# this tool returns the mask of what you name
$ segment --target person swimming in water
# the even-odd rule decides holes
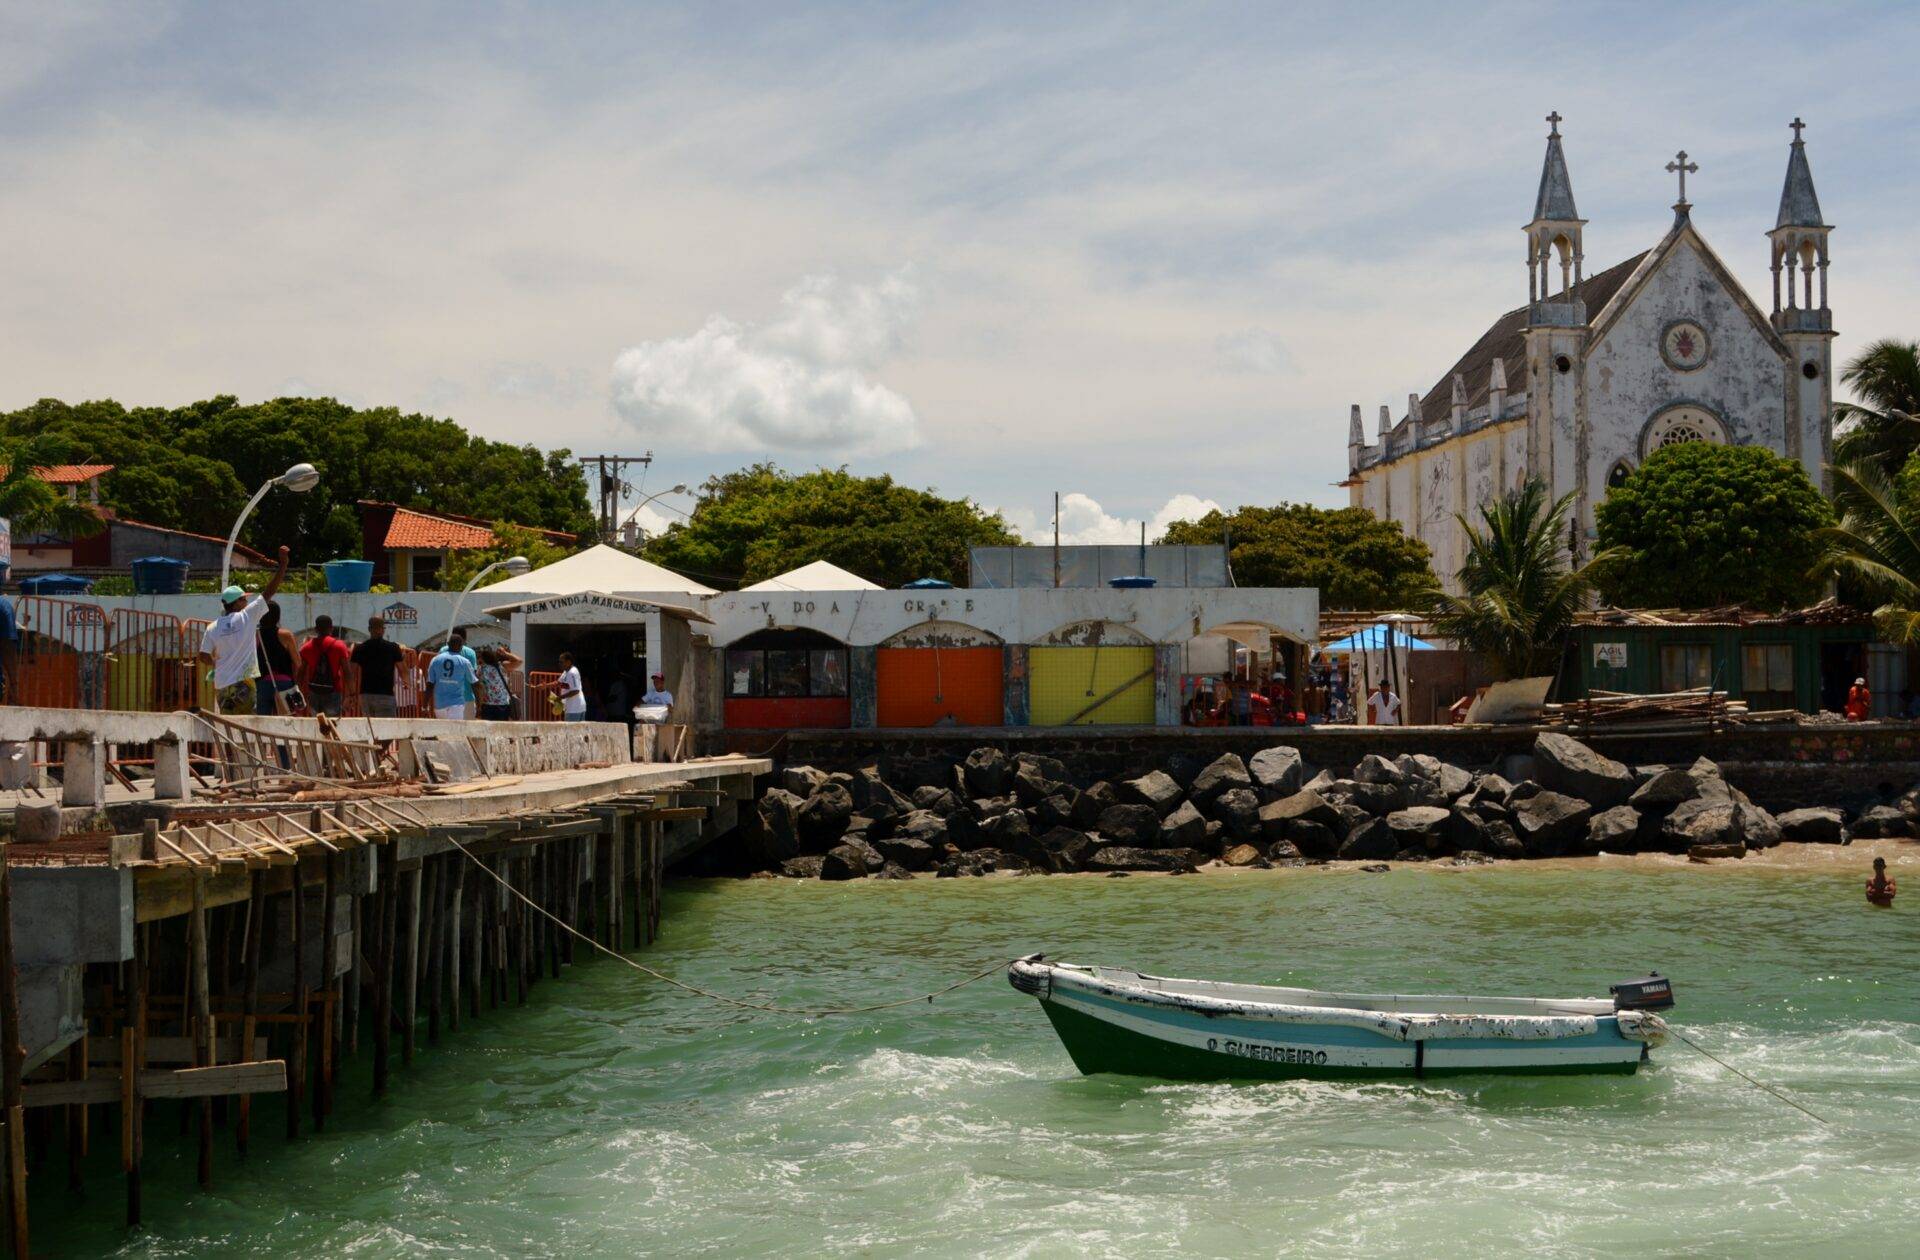
[[[1886,860],[1882,857],[1876,857],[1873,861],[1873,875],[1866,884],[1866,897],[1871,904],[1883,907],[1891,907],[1897,890],[1895,880],[1888,875],[1886,869]]]

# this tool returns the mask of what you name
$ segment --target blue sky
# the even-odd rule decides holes
[[[1920,336],[1910,295],[1919,290],[1920,98],[1911,89],[1920,10],[1894,5],[1181,5],[34,5],[0,3],[0,407],[51,396],[161,403],[302,391],[431,410],[495,437],[591,452],[655,450],[649,491],[768,457],[791,467],[844,464],[973,497],[1043,528],[1054,490],[1070,493],[1069,536],[1115,538],[1203,503],[1339,502],[1348,405],[1403,407],[1500,313],[1524,300],[1523,239],[1549,110],[1560,111],[1592,271],[1646,248],[1670,222],[1672,152],[1694,155],[1694,221],[1757,295],[1793,116],[1800,114],[1834,243],[1833,302],[1842,358],[1875,336]]]

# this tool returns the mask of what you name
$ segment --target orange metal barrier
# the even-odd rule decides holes
[[[524,693],[522,707],[522,715],[525,720],[534,721],[560,720],[561,715],[556,703],[560,673],[556,671],[530,671],[525,671]]]
[[[96,709],[108,708],[109,620],[99,606],[44,596],[24,596],[16,601],[16,614],[20,637],[16,652],[17,676],[12,683],[11,702],[24,706]]]

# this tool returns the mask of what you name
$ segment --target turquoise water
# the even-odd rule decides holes
[[[1038,1256],[1488,1254],[1892,1255],[1920,1249],[1920,937],[1912,908],[1869,911],[1856,872],[1502,866],[1495,868],[863,883],[699,882],[671,890],[665,938],[646,961],[717,989],[789,1003],[854,1003],[935,987],[995,959],[1035,950],[1170,973],[1344,987],[1583,995],[1654,966],[1676,978],[1679,1027],[1834,1122],[1825,1129],[1676,1044],[1637,1076],[1369,1084],[1182,1085],[1076,1075],[1035,1003],[995,979],[899,1012],[815,1022],[722,1009],[600,961],[537,988],[527,1009],[488,1014],[420,1056],[384,1103],[368,1103],[364,1062],[348,1075],[341,1112],[321,1137],[260,1141],[245,1164],[221,1148],[214,1193],[192,1190],[192,1147],[166,1112],[150,1127],[147,1228],[130,1236],[119,1228],[120,1190],[110,1162],[95,1171],[85,1200],[37,1187],[36,1246],[44,1254],[371,1256],[873,1255]]]

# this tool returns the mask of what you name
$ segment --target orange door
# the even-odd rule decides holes
[[[998,647],[962,648],[882,648],[876,652],[877,720],[880,727],[925,727],[943,724],[966,726],[1001,726],[1004,718],[1003,649]]]

